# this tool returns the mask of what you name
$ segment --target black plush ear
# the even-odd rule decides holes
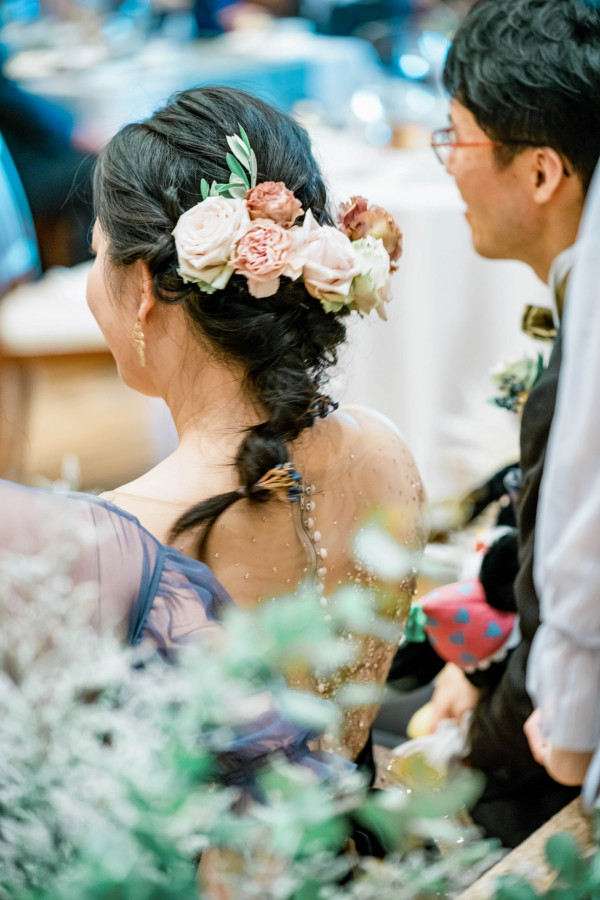
[[[513,585],[519,569],[517,529],[512,529],[492,544],[483,558],[479,578],[486,595],[487,602],[496,609],[509,612],[516,612],[516,608]]]
[[[484,483],[469,493],[465,499],[465,504],[469,511],[467,522],[472,521],[492,503],[507,495],[507,489],[505,485],[505,479],[508,474],[519,467],[519,463],[513,463],[501,469]],[[511,503],[500,510],[497,524],[515,525],[514,514]]]
[[[407,642],[400,646],[395,655],[387,680],[397,691],[408,692],[430,683],[444,666],[446,662],[435,651],[427,640],[417,643]]]

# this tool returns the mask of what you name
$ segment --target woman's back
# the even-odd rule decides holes
[[[353,557],[353,539],[370,511],[391,504],[401,544],[419,545],[418,509],[421,501],[416,470],[399,436],[376,416],[361,411],[331,412],[335,404],[322,392],[346,335],[345,320],[353,313],[363,315],[375,310],[385,318],[385,304],[391,299],[390,278],[402,251],[402,233],[387,211],[355,196],[338,210],[336,221],[308,136],[297,122],[248,94],[229,88],[212,86],[183,92],[144,122],[125,126],[100,154],[95,177],[96,222],[93,241],[97,256],[88,281],[88,302],[114,354],[123,379],[138,391],[165,399],[180,437],[176,452],[150,472],[112,496],[115,501],[135,514],[154,535],[207,562],[242,607],[294,592],[307,578],[325,598],[347,581],[370,585],[369,573]],[[356,677],[383,682],[392,648],[365,648]],[[405,613],[412,588],[410,575],[393,586],[392,618]],[[332,686],[316,685],[319,694],[331,693]]]
[[[209,537],[205,561],[239,606],[251,608],[266,600],[295,593],[307,581],[323,594],[323,605],[338,588],[349,583],[377,588],[377,581],[366,565],[355,558],[354,545],[356,536],[375,511],[384,511],[396,538],[406,549],[418,551],[423,545],[422,503],[424,493],[414,461],[400,435],[387,420],[370,410],[349,407],[331,414],[301,435],[290,455],[304,487],[299,502],[290,501],[284,491],[259,506],[242,499],[220,515]],[[188,469],[190,494],[166,500],[164,487],[170,483],[169,470],[180,467],[175,453],[162,467],[160,499],[149,495],[157,483],[153,473],[107,496],[113,501],[137,516],[143,524],[162,541],[167,541],[174,522],[194,501],[205,499],[194,494],[194,481],[201,482],[202,459],[197,459],[195,469]],[[334,681],[323,680],[306,685],[323,696],[332,696],[342,680],[384,683],[396,647],[373,637],[361,638],[363,645],[356,663],[346,668]],[[339,749],[354,757],[363,747],[374,713],[362,709],[348,715]],[[393,585],[393,601],[386,609],[385,616],[400,623],[406,619],[414,587],[414,573],[410,570]],[[191,557],[198,554],[198,533],[186,532],[176,540],[176,547]],[[229,490],[230,469],[226,466],[212,470],[211,491]]]
[[[344,583],[370,584],[368,569],[354,558],[354,537],[376,508],[392,511],[396,537],[406,546],[418,548],[422,543],[421,506],[424,498],[419,474],[411,454],[398,431],[384,417],[364,408],[346,407],[330,415],[302,434],[291,453],[295,468],[301,476],[304,491],[298,504],[291,502],[283,491],[266,503],[258,505],[242,499],[223,513],[210,533],[205,561],[239,606],[250,608],[267,599],[295,592],[302,581],[317,576],[327,595]],[[168,497],[169,475],[167,461],[163,464],[159,497],[152,473],[105,496],[136,516],[158,539],[166,543],[177,518],[194,503],[207,498],[194,493],[203,482],[203,460],[199,457],[188,471],[186,495]],[[212,467],[208,481],[213,493],[229,490],[232,474],[225,464],[220,471]],[[198,557],[198,533],[191,531],[178,536],[175,546],[190,557]],[[181,466],[175,453],[171,459],[173,468]]]

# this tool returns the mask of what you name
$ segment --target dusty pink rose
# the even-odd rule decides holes
[[[321,301],[326,311],[337,312],[345,305],[351,302],[349,295],[353,278],[360,273],[355,252],[348,237],[335,227],[322,226],[312,241],[305,246],[306,260],[303,271],[304,282],[308,293]]]
[[[252,220],[263,219],[269,219],[284,227],[292,226],[296,220],[303,212],[301,204],[290,190],[286,188],[284,182],[265,182],[259,184],[250,191],[246,198],[247,209]]]
[[[250,295],[259,298],[271,296],[279,289],[281,275],[285,274],[293,241],[293,234],[269,219],[257,219],[252,223],[250,228],[237,244],[231,264],[237,274],[243,275],[247,278]]]
[[[362,196],[353,196],[348,203],[341,204],[338,210],[338,220],[340,229],[353,241],[371,236],[377,239],[381,239],[392,263],[396,262],[402,254],[402,232],[390,213],[380,206],[374,205],[369,206],[368,201]]]

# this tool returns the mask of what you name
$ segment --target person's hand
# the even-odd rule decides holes
[[[524,724],[524,730],[534,759],[541,765],[545,767],[548,773],[555,781],[568,786],[578,786],[582,784],[592,757],[592,752],[563,750],[552,746],[545,738],[542,732],[542,726],[540,710],[536,708]]]
[[[546,766],[548,773],[555,781],[567,786],[578,786],[582,785],[593,756],[593,752],[585,751],[577,751],[561,750],[550,746]]]
[[[536,762],[543,766],[547,764],[549,749],[549,745],[542,732],[541,714],[539,709],[535,709],[528,718],[524,724],[523,729],[527,738],[532,755]]]
[[[464,713],[471,711],[475,708],[479,697],[479,690],[472,685],[459,667],[452,663],[447,663],[436,679],[434,693],[431,701],[432,707],[430,726],[430,733],[434,733],[442,719],[454,719],[460,722]]]

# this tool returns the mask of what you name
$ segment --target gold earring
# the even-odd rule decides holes
[[[138,318],[134,327],[132,334],[132,344],[138,355],[140,366],[145,369],[146,363],[146,349],[145,338],[142,323]]]

